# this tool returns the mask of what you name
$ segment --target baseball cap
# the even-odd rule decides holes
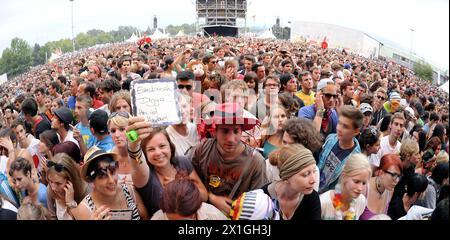
[[[323,79],[319,81],[317,85],[317,92],[321,91],[324,88],[329,84],[334,84],[334,82],[330,79]]]
[[[365,103],[361,103],[360,107],[359,105],[359,109],[364,115],[364,113],[369,112],[373,113],[373,109],[369,104]]]
[[[91,113],[91,114],[89,118],[89,123],[91,128],[93,128],[95,132],[102,134],[108,133],[108,129],[107,125],[108,119],[108,115],[106,111],[99,109],[98,109]]]

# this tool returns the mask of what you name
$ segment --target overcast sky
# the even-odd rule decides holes
[[[288,21],[312,21],[335,24],[363,31],[393,41],[408,51],[411,46],[411,29],[415,29],[412,36],[413,51],[430,62],[444,69],[449,69],[449,0],[343,0],[311,0],[307,1],[289,0],[248,0],[247,26],[251,27],[255,25],[268,28],[273,25],[276,17],[280,16],[282,25],[288,25]],[[164,27],[170,24],[194,23],[196,19],[195,8],[195,0],[166,0],[160,1],[144,0],[74,0],[74,17],[75,35],[80,32],[85,32],[93,28],[108,31],[116,29],[121,25],[125,26],[132,25],[144,30],[152,23],[153,15],[158,17],[159,27]],[[0,4],[0,52],[9,46],[12,38],[17,37],[24,38],[31,46],[35,43],[43,44],[50,41],[71,37],[71,2],[67,0],[2,0]]]

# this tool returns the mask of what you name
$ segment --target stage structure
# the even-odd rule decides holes
[[[206,35],[231,36],[236,37],[239,33],[239,27],[243,27],[241,23],[246,21],[247,4],[247,0],[196,0],[196,7],[198,23],[200,28]]]

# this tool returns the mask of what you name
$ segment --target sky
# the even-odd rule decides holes
[[[306,21],[329,23],[355,29],[388,40],[409,51],[412,43],[412,51],[428,62],[444,70],[449,70],[449,0],[316,0],[312,1],[296,0],[248,0],[247,27],[259,27],[270,28],[279,16],[283,26],[289,26],[289,22]],[[159,26],[163,28],[169,24],[178,25],[185,23],[192,23],[196,22],[195,0],[166,0],[162,1],[146,0],[74,0],[73,4],[74,18],[74,30],[75,34],[93,29],[100,29],[106,31],[115,30],[120,26],[134,26],[145,31],[148,26],[153,26],[153,17],[157,15]],[[71,38],[72,34],[71,9],[72,3],[68,0],[2,0],[0,4],[0,52],[8,47],[15,36],[26,40],[32,47],[35,43],[42,44],[63,38]]]

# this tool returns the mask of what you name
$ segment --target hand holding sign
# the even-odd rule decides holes
[[[160,126],[164,126],[178,124],[181,122],[181,114],[178,102],[178,95],[176,82],[174,80],[158,79],[153,79],[151,80],[147,80],[133,81],[131,84],[131,97],[133,113],[134,116],[143,116],[153,127]]]

